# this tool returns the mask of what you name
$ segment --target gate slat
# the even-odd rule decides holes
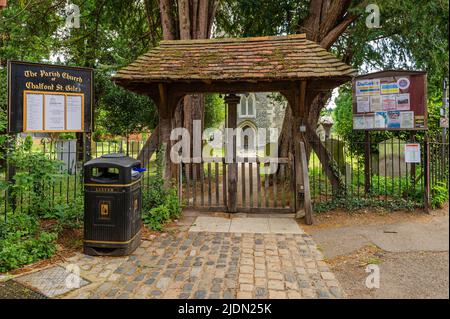
[[[186,206],[190,206],[190,193],[189,195],[190,189],[190,170],[189,163],[186,163],[185,167],[186,173]]]
[[[197,202],[196,198],[197,190],[197,166],[194,162],[192,165],[192,175],[193,185],[192,189],[193,199],[193,207],[196,207]]]
[[[242,207],[246,207],[246,187],[245,182],[246,184],[245,171],[245,162],[244,162],[242,163],[241,164],[241,176],[242,194]]]
[[[216,195],[215,193],[216,201],[216,205],[219,206],[219,172],[219,164],[216,160],[215,165],[215,189]]]
[[[281,190],[281,204],[282,208],[285,208],[286,206],[286,173],[285,169],[286,169],[285,165],[281,165],[280,168],[280,176],[281,186],[280,184]]]
[[[273,207],[276,208],[277,206],[278,199],[277,186],[277,181],[278,177],[276,172],[270,175],[272,175],[273,187]]]
[[[259,209],[261,206],[262,199],[261,188],[262,190],[261,181],[261,165],[258,161],[257,164],[257,199],[258,203],[257,204]]]
[[[208,175],[208,206],[211,206],[212,202],[212,198],[211,181],[211,163],[209,162],[207,163]]]
[[[201,204],[202,207],[206,206],[204,204],[204,164],[203,162],[199,164],[200,166],[200,172],[199,170],[200,178],[200,183],[201,192],[200,196]]]
[[[223,197],[223,203],[226,208],[227,206],[227,170],[225,161],[222,161],[222,167],[223,173],[222,177],[223,181],[223,191],[222,189]]]
[[[251,161],[249,164],[249,192],[250,208],[253,208],[254,205],[253,200],[253,168],[253,164]]]
[[[269,180],[270,176],[271,175],[267,174],[267,165],[268,164],[264,163],[264,193],[265,203],[265,207],[269,207],[269,198],[268,194],[269,186]]]

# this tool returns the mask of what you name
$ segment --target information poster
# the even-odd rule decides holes
[[[390,128],[399,128],[401,127],[400,116],[400,111],[388,111],[387,114],[387,127]]]
[[[405,144],[405,162],[408,163],[420,163],[420,156],[421,158],[420,149],[420,144],[416,143],[407,143],[409,144]]]
[[[83,130],[83,122],[84,96],[80,94],[46,94],[45,92],[38,94],[31,91],[24,91],[25,106],[24,125],[24,131],[29,132],[58,131],[79,131]]]
[[[399,88],[397,82],[393,82],[395,83],[382,83],[381,86],[381,94],[398,94],[399,92]]]
[[[385,112],[386,111],[396,110],[396,95],[384,95],[381,98],[382,104],[382,108]]]
[[[66,97],[67,101],[67,105],[66,109],[67,115],[66,114],[67,122],[66,130],[81,130],[82,128],[82,104],[83,106],[82,96],[78,95],[69,95]]]
[[[396,100],[397,98],[397,110],[408,111],[410,110],[410,97],[409,93],[405,93],[407,94],[401,94],[397,95]]]
[[[356,81],[356,94],[357,96],[364,95],[376,95],[380,94],[380,80],[378,79],[372,79],[374,80],[370,80]]]
[[[45,130],[54,131],[61,131],[65,129],[65,95],[45,95],[45,116],[44,120],[45,124]]]
[[[365,129],[365,117],[363,116],[354,116],[353,119],[353,128],[356,129]]]
[[[362,113],[369,112],[370,110],[370,97],[368,96],[358,96],[357,99],[357,111],[358,113]]]
[[[25,125],[29,130],[34,131],[38,131],[43,130],[43,102],[44,94],[26,94],[26,110],[27,116],[25,120]]]
[[[408,111],[406,112],[400,112],[400,127],[403,128],[410,128],[410,129],[414,128],[414,112],[412,111]]]
[[[373,95],[375,96],[370,96],[370,111],[373,112],[383,111],[382,107],[381,96],[382,95]]]
[[[385,129],[387,126],[387,112],[376,112],[374,116],[374,128],[383,129]]]
[[[374,115],[372,114],[373,115],[368,115],[364,116],[365,122],[365,129],[373,129],[374,127]]]

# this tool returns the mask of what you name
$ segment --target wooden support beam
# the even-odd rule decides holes
[[[314,223],[312,212],[313,214],[310,191],[309,182],[309,178],[308,165],[305,145],[303,141],[299,144],[300,148],[301,160],[301,167],[303,182],[304,191],[303,200],[304,201],[303,205],[305,212],[305,222],[308,226]]]
[[[158,143],[161,147],[164,155],[163,160],[163,176],[165,180],[165,187],[171,187],[171,181],[176,170],[173,169],[174,165],[171,161],[170,156],[171,145],[170,136],[172,128],[172,111],[173,105],[169,105],[168,101],[167,88],[165,84],[160,83],[158,86],[158,90],[159,94],[157,107],[158,107],[159,122],[158,137],[159,143]]]
[[[227,133],[226,157],[228,162],[233,161],[228,166],[228,209],[229,212],[233,213],[237,212],[237,187],[238,169],[238,165],[236,161],[236,135],[230,136]],[[240,97],[234,94],[230,94],[225,97],[225,102],[227,105],[228,110],[227,115],[227,128],[234,130],[237,126],[237,105],[240,101]]]

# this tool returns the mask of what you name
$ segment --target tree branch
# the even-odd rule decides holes
[[[347,28],[351,23],[355,21],[358,17],[357,15],[347,14],[345,18],[335,27],[321,40],[320,45],[327,50],[328,50],[339,37]]]

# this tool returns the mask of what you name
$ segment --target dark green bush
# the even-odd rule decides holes
[[[56,244],[57,234],[52,232],[47,232],[40,229],[37,217],[17,213],[12,215],[6,222],[2,220],[0,223],[0,272],[5,272],[39,260],[51,257],[56,251]]]
[[[165,223],[170,220],[178,218],[181,212],[181,208],[179,204],[176,188],[172,187],[166,188],[164,184],[165,181],[162,175],[162,153],[160,149],[157,154],[156,163],[156,174],[150,178],[148,189],[143,189],[143,209],[142,218],[144,223],[151,229],[161,231]]]
[[[381,199],[370,197],[358,197],[346,196],[348,197],[335,198],[331,200],[322,202],[315,203],[313,206],[314,212],[319,213],[328,211],[336,209],[342,209],[351,212],[356,211],[360,209],[367,208],[383,208],[389,211],[404,210],[413,210],[416,205],[414,201],[401,198],[392,198],[388,200]]]
[[[444,203],[448,201],[449,195],[447,185],[445,182],[437,182],[431,189],[431,205],[434,209],[443,207]]]

